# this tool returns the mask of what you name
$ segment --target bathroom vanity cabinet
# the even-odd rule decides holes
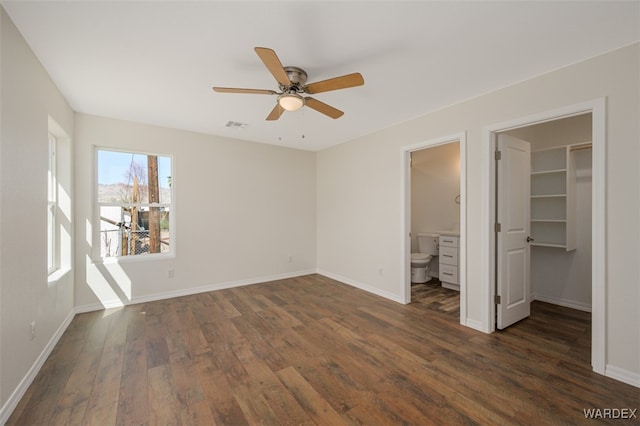
[[[456,235],[451,235],[441,234],[439,238],[439,278],[443,287],[459,291],[459,237]]]

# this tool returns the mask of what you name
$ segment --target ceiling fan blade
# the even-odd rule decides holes
[[[278,120],[281,115],[283,114],[284,110],[277,102],[275,106],[265,120],[270,121]]]
[[[232,93],[255,94],[264,94],[273,95],[278,93],[272,90],[254,89],[237,88],[219,87],[213,87],[213,91],[221,93]]]
[[[353,73],[350,74],[325,80],[308,84],[304,89],[306,93],[313,94],[329,91],[359,86],[364,84],[364,79],[360,73]]]
[[[283,85],[287,86],[291,85],[291,82],[281,62],[276,54],[272,49],[261,47],[255,47],[254,49],[267,68],[278,82]]]
[[[329,105],[310,97],[305,97],[305,105],[313,109],[334,119],[341,117],[345,113]]]

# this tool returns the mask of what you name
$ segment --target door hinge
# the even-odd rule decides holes
[[[501,304],[501,296],[496,294],[494,300],[495,304]]]
[[[495,160],[501,160],[501,151],[497,150],[495,152]]]
[[[501,232],[501,225],[500,223],[496,223],[495,226],[495,230],[496,234],[497,232]]]

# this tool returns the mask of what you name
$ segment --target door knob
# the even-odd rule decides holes
[[[527,236],[526,241],[529,243],[535,240],[529,236]]]

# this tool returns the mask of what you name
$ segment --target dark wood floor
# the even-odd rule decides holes
[[[590,314],[535,302],[532,316],[502,332],[488,335],[460,326],[448,303],[424,297],[406,307],[315,274],[303,277],[96,312],[76,316],[11,417],[8,425],[85,424],[99,425],[214,424],[234,425],[249,424],[320,424],[324,425],[455,424],[594,424],[584,418],[584,408],[639,408],[640,390],[593,373],[589,365]]]
[[[441,282],[436,278],[431,278],[427,283],[412,283],[411,288],[411,300],[413,304],[419,304],[432,312],[436,312],[449,317],[453,320],[459,322],[460,316],[460,295],[459,291],[448,289],[441,286]]]

